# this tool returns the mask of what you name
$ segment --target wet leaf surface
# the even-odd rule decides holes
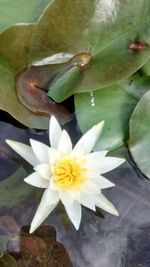
[[[31,58],[34,56],[40,58],[49,53],[49,55],[58,53],[59,52],[88,52],[91,47],[95,55],[100,49],[110,42],[117,38],[120,34],[133,29],[134,27],[148,21],[149,16],[149,10],[150,6],[148,0],[144,0],[132,1],[132,8],[129,1],[124,2],[122,1],[116,1],[113,3],[106,3],[103,1],[98,0],[90,1],[83,0],[79,5],[79,1],[67,0],[64,8],[62,0],[56,0],[49,5],[41,17],[36,26],[33,38]],[[48,31],[50,35],[46,35]],[[61,30],[59,29],[61,24]]]
[[[83,52],[91,53],[92,59],[89,69],[84,71],[82,77],[82,81],[76,86],[74,86],[74,92],[81,92],[95,90],[114,83],[131,75],[145,63],[150,55],[149,44],[149,19],[150,5],[148,1],[132,1],[132,9],[129,1],[115,1],[111,3],[104,1],[97,0],[93,1],[83,1],[79,5],[78,1],[66,1],[65,10],[63,7],[63,2],[60,0],[56,0],[50,4],[41,17],[36,26],[33,34],[30,58],[30,62],[44,58],[44,57],[59,53],[63,53],[79,54]],[[141,45],[139,50],[134,47],[140,42],[145,45]],[[141,16],[141,12],[143,12],[144,16]],[[68,97],[68,92],[65,96]]]

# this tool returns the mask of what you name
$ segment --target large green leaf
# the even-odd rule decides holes
[[[91,53],[92,59],[89,69],[84,71],[82,81],[74,89],[75,92],[89,91],[98,89],[116,82],[129,76],[142,66],[150,55],[150,51],[148,47],[150,39],[150,4],[149,0],[133,0],[131,6],[131,1],[117,1],[85,0],[80,1],[76,0],[66,0],[65,3],[61,0],[56,0],[51,2],[49,6],[45,11],[37,24],[33,35],[31,48],[30,61],[39,60],[47,56],[62,52],[76,54],[87,52]],[[135,45],[137,40],[142,42],[143,47],[138,50],[135,49]]]
[[[150,22],[143,26],[137,27],[136,29],[121,35],[118,39],[114,40],[106,45],[102,50],[94,55],[93,59],[93,63],[89,69],[85,73],[81,84],[77,86],[74,91],[84,92],[82,91],[90,91],[91,89],[96,90],[105,86],[108,86],[125,78],[126,78],[136,72],[147,60],[150,56],[150,49],[146,48],[140,51],[136,52],[129,49],[130,40],[135,40],[136,38],[143,39],[143,35],[147,35],[144,40],[150,44],[149,40],[150,32]]]
[[[145,174],[149,179],[150,177],[150,91],[148,91],[141,99],[138,103],[131,117],[130,122],[130,131],[129,148],[133,158],[138,167],[144,175]]]
[[[96,150],[101,149],[105,149],[112,150],[122,145],[124,140],[127,140],[128,136],[128,129],[129,119],[133,110],[141,96],[150,89],[150,82],[148,78],[142,77],[138,74],[137,74],[128,79],[127,79],[113,86],[101,89],[97,91],[89,93],[75,94],[75,104],[77,119],[80,127],[83,133],[87,131],[91,127],[95,124],[102,120],[105,120],[104,130],[96,146]]]
[[[0,54],[7,59],[9,63],[16,72],[19,71],[28,65],[29,48],[34,27],[34,24],[28,24],[24,25],[20,24],[19,25],[15,25],[5,30],[1,33],[0,34]]]
[[[16,94],[16,86],[15,82],[16,76],[12,69],[11,69],[9,65],[8,66],[4,61],[2,66],[2,61],[1,59],[0,68],[0,95],[1,93],[0,102],[0,109],[4,110],[10,113],[13,117],[29,127],[35,128],[46,129],[48,126],[48,121],[49,121],[48,117],[40,116],[33,113],[26,109],[20,102]]]
[[[19,23],[28,23],[37,21],[44,8],[45,8],[50,1],[51,0],[34,0],[30,1],[22,0],[12,0],[14,1],[6,0],[0,0],[0,16],[1,20],[0,27],[0,31],[14,24]]]

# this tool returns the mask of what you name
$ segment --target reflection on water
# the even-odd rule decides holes
[[[28,235],[29,228],[24,227],[21,231],[19,238],[18,243],[16,241],[16,247],[14,247],[14,243],[13,241],[11,245],[9,242],[8,250],[11,256],[12,256],[16,259],[19,266],[22,267],[28,267],[28,266],[32,267],[36,266],[37,267],[41,267],[39,266],[45,267],[49,266],[50,267],[60,267],[62,266],[73,267],[73,266],[70,260],[67,252],[63,245],[56,241],[56,232],[54,228],[50,226],[42,226],[32,235]],[[18,251],[18,244],[20,248]]]
[[[79,231],[76,231],[69,221],[61,204],[49,217],[43,225],[49,225],[51,228],[46,228],[42,225],[34,235],[28,235],[26,230],[21,228],[25,225],[29,225],[31,221],[38,204],[42,191],[38,192],[20,203],[11,208],[7,207],[0,207],[0,245],[1,251],[8,249],[15,258],[24,261],[21,266],[33,266],[68,267],[72,266],[77,267],[146,267],[150,266],[150,255],[149,251],[150,237],[150,182],[143,178],[127,163],[113,172],[107,174],[108,178],[116,184],[116,187],[105,190],[104,193],[116,206],[120,213],[120,217],[116,217],[102,211],[95,213],[87,209],[83,208],[82,223]],[[23,142],[28,143],[29,136],[36,139],[48,141],[47,133],[43,134],[37,134],[26,129],[18,129],[6,123],[0,122],[1,129],[0,140],[1,147],[0,154],[0,163],[1,179],[9,175],[16,168],[19,157],[4,144],[5,138],[11,138]],[[57,243],[54,237],[55,229],[57,234]],[[42,261],[45,256],[47,260],[43,263]],[[38,259],[40,263],[37,263],[37,253]],[[55,247],[51,245],[55,243]]]

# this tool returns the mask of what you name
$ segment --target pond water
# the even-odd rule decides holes
[[[13,139],[27,144],[30,137],[48,143],[48,133],[28,129],[19,124],[4,112],[0,112],[0,163],[1,182],[0,193],[0,248],[2,253],[7,252],[10,254],[5,254],[6,259],[10,255],[15,258],[19,265],[7,265],[7,261],[0,267],[10,266],[30,267],[34,266],[53,267],[132,267],[150,267],[150,255],[149,251],[150,237],[150,182],[138,172],[133,164],[131,164],[127,149],[121,151],[127,159],[126,163],[117,169],[107,174],[107,177],[116,184],[116,187],[102,191],[108,199],[113,202],[119,211],[120,216],[116,217],[105,212],[103,210],[97,209],[96,213],[82,207],[83,214],[80,228],[77,232],[69,221],[63,208],[60,204],[54,211],[32,236],[28,234],[28,229],[36,209],[41,197],[42,190],[37,190],[27,185],[23,194],[22,181],[24,172],[31,173],[31,169],[28,164],[21,160],[19,156],[10,149],[5,143],[6,138]],[[14,179],[10,186],[3,186],[3,182],[18,169],[22,165],[25,171],[20,174],[20,182],[15,183]],[[77,130],[74,123],[69,123],[66,127],[75,143],[80,134]]]

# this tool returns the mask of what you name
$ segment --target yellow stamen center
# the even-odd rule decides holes
[[[85,181],[84,173],[86,169],[84,167],[83,161],[80,161],[80,162],[74,157],[64,157],[57,161],[56,165],[55,163],[54,174],[54,178],[57,185],[60,189],[71,189],[73,188],[80,189],[81,186]]]

